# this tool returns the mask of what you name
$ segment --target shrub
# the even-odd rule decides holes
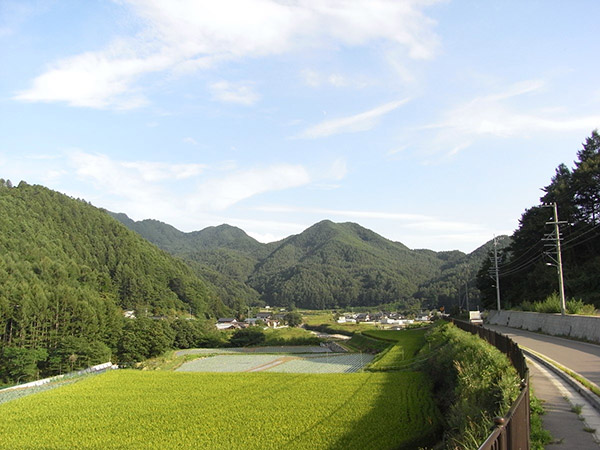
[[[236,330],[232,335],[230,339],[230,345],[233,347],[239,347],[254,346],[259,345],[265,342],[266,337],[264,331],[259,327],[249,327]]]
[[[561,313],[561,302],[558,293],[555,292],[542,301],[533,302],[527,301],[522,302],[521,305],[522,310],[527,311],[532,311],[540,313]],[[594,305],[586,304],[580,299],[575,299],[573,298],[566,301],[566,312],[569,314],[594,315],[596,311]]]
[[[534,302],[534,311],[541,313],[561,313],[561,307],[560,298],[556,292],[548,296],[543,302]]]
[[[573,298],[566,302],[566,307],[568,314],[591,315],[595,315],[595,309],[594,305],[586,304],[580,299],[577,300]]]

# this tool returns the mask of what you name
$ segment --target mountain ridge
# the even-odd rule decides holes
[[[332,307],[364,306],[397,302],[412,307],[418,304],[425,307],[452,306],[460,295],[461,276],[458,264],[470,265],[467,284],[471,282],[484,254],[489,242],[469,254],[457,250],[438,252],[426,249],[412,250],[402,243],[390,240],[356,223],[350,222],[337,223],[326,219],[312,225],[302,232],[271,243],[260,243],[238,228],[225,224],[188,233],[179,232],[170,234],[178,237],[177,246],[172,242],[160,242],[149,230],[148,225],[171,230],[172,226],[156,221],[145,221],[145,227],[135,227],[141,235],[165,250],[209,268],[225,273],[255,290],[263,302],[281,306],[298,306],[317,309]],[[477,302],[478,290],[472,285],[467,287],[473,303]],[[119,215],[110,213],[124,219],[123,224],[138,224]]]

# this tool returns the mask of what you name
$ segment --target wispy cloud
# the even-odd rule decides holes
[[[249,106],[254,104],[259,101],[260,97],[254,90],[254,86],[250,83],[233,83],[226,81],[220,81],[208,85],[214,99],[222,102],[239,104]]]
[[[391,220],[418,222],[434,220],[429,216],[417,214],[395,213],[376,211],[343,210],[316,208],[309,208],[285,206],[262,206],[254,209],[265,212],[282,213],[303,213],[316,214],[326,216],[352,218],[365,218]]]
[[[205,208],[216,210],[223,210],[243,200],[265,192],[282,190],[306,185],[311,182],[311,177],[307,169],[300,165],[279,164],[271,166],[237,171],[226,176],[212,179],[205,182],[200,186],[193,198],[188,201],[192,209]]]
[[[183,142],[188,144],[195,145],[199,145],[199,144],[196,139],[195,139],[191,137],[186,137],[182,139]]]
[[[423,127],[428,130],[438,130],[434,146],[446,149],[448,157],[454,155],[473,144],[476,139],[485,137],[508,138],[517,136],[522,137],[541,132],[587,131],[600,126],[600,115],[585,115],[569,114],[564,111],[545,108],[535,108],[530,101],[525,101],[524,96],[534,95],[546,87],[542,80],[530,80],[513,84],[502,91],[475,98],[446,112],[440,121]]]
[[[351,133],[369,130],[373,128],[383,116],[395,110],[409,101],[409,99],[390,102],[364,112],[351,116],[324,121],[303,131],[298,137],[308,139],[312,139],[321,138],[343,133]]]
[[[66,57],[49,65],[44,72],[34,79],[31,87],[16,94],[15,98],[22,101],[39,102],[62,102],[78,107],[127,109],[139,107],[149,103],[139,83],[146,74],[165,72],[176,73],[207,69],[221,62],[250,57],[265,57],[301,49],[326,46],[333,48],[340,44],[348,47],[363,46],[370,42],[384,41],[395,47],[401,48],[408,58],[427,59],[434,55],[439,41],[433,30],[435,23],[422,12],[437,0],[357,0],[340,4],[339,0],[283,2],[275,0],[224,0],[218,1],[174,0],[124,0],[121,4],[130,9],[145,28],[138,35],[117,37],[103,49]],[[248,95],[237,96],[246,100],[237,103],[247,104]],[[341,83],[342,78],[332,78],[330,82]]]
[[[313,87],[330,86],[340,88],[350,87],[359,89],[365,87],[369,84],[365,79],[359,78],[349,78],[349,77],[339,73],[334,73],[326,74],[310,69],[304,69],[301,73],[301,78],[306,85]]]

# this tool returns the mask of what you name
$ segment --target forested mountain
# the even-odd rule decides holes
[[[0,351],[1,355],[0,378],[14,378],[9,372],[17,368],[4,364],[12,358],[20,364],[33,360],[44,361],[47,374],[67,366],[70,355],[95,355],[92,359],[107,359],[119,352],[127,352],[124,333],[136,328],[123,322],[123,309],[135,309],[138,316],[158,316],[173,317],[183,313],[204,317],[211,317],[229,312],[215,292],[196,276],[188,265],[156,247],[102,211],[81,200],[76,200],[40,186],[31,186],[21,182],[17,188],[0,179]],[[156,328],[153,324],[146,331]],[[74,351],[85,347],[86,351]]]
[[[109,212],[109,214],[159,247],[171,253],[178,254],[189,254],[194,252],[219,249],[226,249],[233,250],[259,258],[265,257],[274,244],[262,244],[246,234],[242,229],[225,224],[213,227],[208,227],[202,230],[189,233],[181,232],[172,226],[156,220],[150,219],[139,221],[133,221],[126,214]]]
[[[489,261],[490,252],[493,248],[493,240],[481,246],[468,255],[455,251],[438,253],[438,258],[446,260],[441,269],[441,274],[421,284],[418,291],[415,295],[418,299],[429,299],[433,307],[439,307],[444,306],[445,310],[449,312],[458,308],[473,310],[481,306],[481,295],[476,283],[476,275],[484,261]],[[506,247],[510,242],[510,238],[506,236],[498,236],[499,249]]]
[[[259,303],[259,293],[246,283],[260,257],[266,256],[269,252],[271,244],[262,244],[249,236],[241,229],[228,225],[223,225],[189,233],[181,232],[172,226],[156,220],[147,219],[140,221],[133,221],[126,214],[109,212],[112,216],[149,241],[168,252],[186,259],[190,266],[199,277],[210,282],[222,301],[236,311],[245,311],[247,305],[254,305]]]
[[[315,309],[339,307],[376,305],[404,300],[408,306],[412,303],[410,299],[420,283],[438,273],[441,261],[435,257],[412,251],[403,245],[388,240],[367,229],[353,223],[336,224],[329,221],[322,221],[309,228],[302,233],[285,239],[269,256],[258,264],[248,282],[260,292],[266,302],[285,306],[290,304]]]
[[[594,130],[577,153],[577,159],[572,170],[564,164],[558,166],[549,185],[543,188],[545,194],[539,199],[542,204],[526,209],[520,220],[519,227],[512,236],[512,243],[500,254],[501,260],[499,266],[502,304],[506,307],[520,304],[525,301],[533,302],[542,300],[558,290],[554,225],[554,213],[552,205],[556,202],[560,227],[565,293],[568,298],[575,298],[600,306],[600,135]],[[495,306],[496,296],[493,281],[486,275],[492,262],[485,261],[478,275],[478,284],[487,303]]]
[[[411,250],[402,244],[388,240],[370,230],[353,223],[337,224],[327,220],[318,223],[301,233],[275,243],[261,244],[237,228],[225,225],[191,233],[181,233],[170,226],[156,221],[133,222],[126,215],[114,214],[122,222],[159,246],[196,263],[205,270],[211,269],[252,287],[263,302],[280,306],[295,306],[318,309],[323,308],[396,304],[401,308],[439,307],[457,305],[466,278],[472,298],[471,306],[477,304],[478,292],[473,282],[476,267],[487,252],[478,249],[470,256],[458,251],[438,253],[430,250]],[[169,241],[168,236],[175,236],[174,242]]]

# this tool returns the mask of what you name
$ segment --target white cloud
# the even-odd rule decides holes
[[[451,156],[470,146],[475,139],[488,136],[504,138],[529,136],[533,133],[548,132],[580,131],[585,132],[600,126],[600,115],[591,115],[583,116],[569,115],[561,109],[545,108],[537,109],[521,98],[528,94],[533,94],[544,88],[545,82],[538,80],[532,80],[514,84],[500,92],[478,97],[445,113],[443,119],[437,123],[426,126],[422,129],[439,129],[438,133],[435,139],[435,147],[452,148],[446,155]]]
[[[350,218],[365,218],[391,220],[406,221],[429,221],[434,219],[428,216],[417,214],[395,213],[375,211],[342,210],[315,208],[308,208],[284,206],[263,206],[255,209],[263,212],[286,213],[301,213],[316,214],[326,216],[330,216]]]
[[[300,138],[315,139],[342,133],[350,133],[369,130],[373,128],[378,122],[381,117],[395,110],[410,100],[408,98],[403,100],[390,102],[379,106],[370,110],[352,116],[329,120],[324,121],[305,130],[299,136]]]
[[[267,167],[241,170],[219,178],[206,181],[199,188],[194,197],[188,201],[192,209],[207,208],[214,210],[223,210],[243,200],[265,192],[281,190],[307,185],[311,180],[309,173],[303,166],[284,164],[279,164]]]
[[[199,143],[194,138],[190,137],[186,137],[182,139],[183,142],[189,144],[194,145],[198,145]]]
[[[136,108],[148,102],[136,83],[146,74],[167,71],[175,73],[205,69],[224,61],[250,57],[264,57],[306,48],[323,47],[334,49],[340,46],[363,46],[371,42],[385,41],[413,59],[432,58],[439,43],[433,31],[435,23],[424,15],[423,10],[437,0],[335,0],[282,2],[275,0],[124,0],[120,3],[129,9],[141,20],[144,30],[135,36],[115,38],[106,48],[65,58],[52,64],[34,80],[30,88],[18,93],[15,98],[22,101],[49,102],[65,102],[72,106],[99,108]],[[340,83],[343,79],[334,77],[330,83]]]
[[[16,100],[43,102],[54,102],[61,101],[73,106],[99,108],[131,109],[145,105],[148,101],[131,86],[142,74],[164,70],[170,66],[172,61],[169,56],[158,52],[144,57],[143,53],[152,51],[142,49],[136,41],[128,40],[119,40],[110,45],[108,49],[98,52],[88,52],[58,61],[50,66],[48,70],[34,80],[31,88],[16,95]]]
[[[199,164],[171,164],[156,162],[137,161],[133,162],[114,160],[104,154],[93,154],[75,150],[67,155],[69,164],[74,170],[77,178],[87,184],[91,181],[96,187],[96,191],[91,191],[91,195],[95,195],[102,199],[105,207],[120,211],[125,211],[134,216],[143,218],[152,217],[159,211],[166,217],[176,217],[183,210],[180,198],[172,193],[169,185],[175,180],[180,181],[198,176],[206,167]]]
[[[261,98],[254,90],[253,84],[245,83],[232,83],[225,81],[220,81],[208,85],[214,99],[228,103],[234,103],[249,106],[254,104]]]
[[[311,69],[304,69],[301,73],[301,77],[304,83],[309,86],[312,87],[330,86],[339,88],[348,87],[356,88],[358,89],[363,88],[369,84],[365,79],[358,78],[356,79],[348,77],[339,73],[323,74]]]

